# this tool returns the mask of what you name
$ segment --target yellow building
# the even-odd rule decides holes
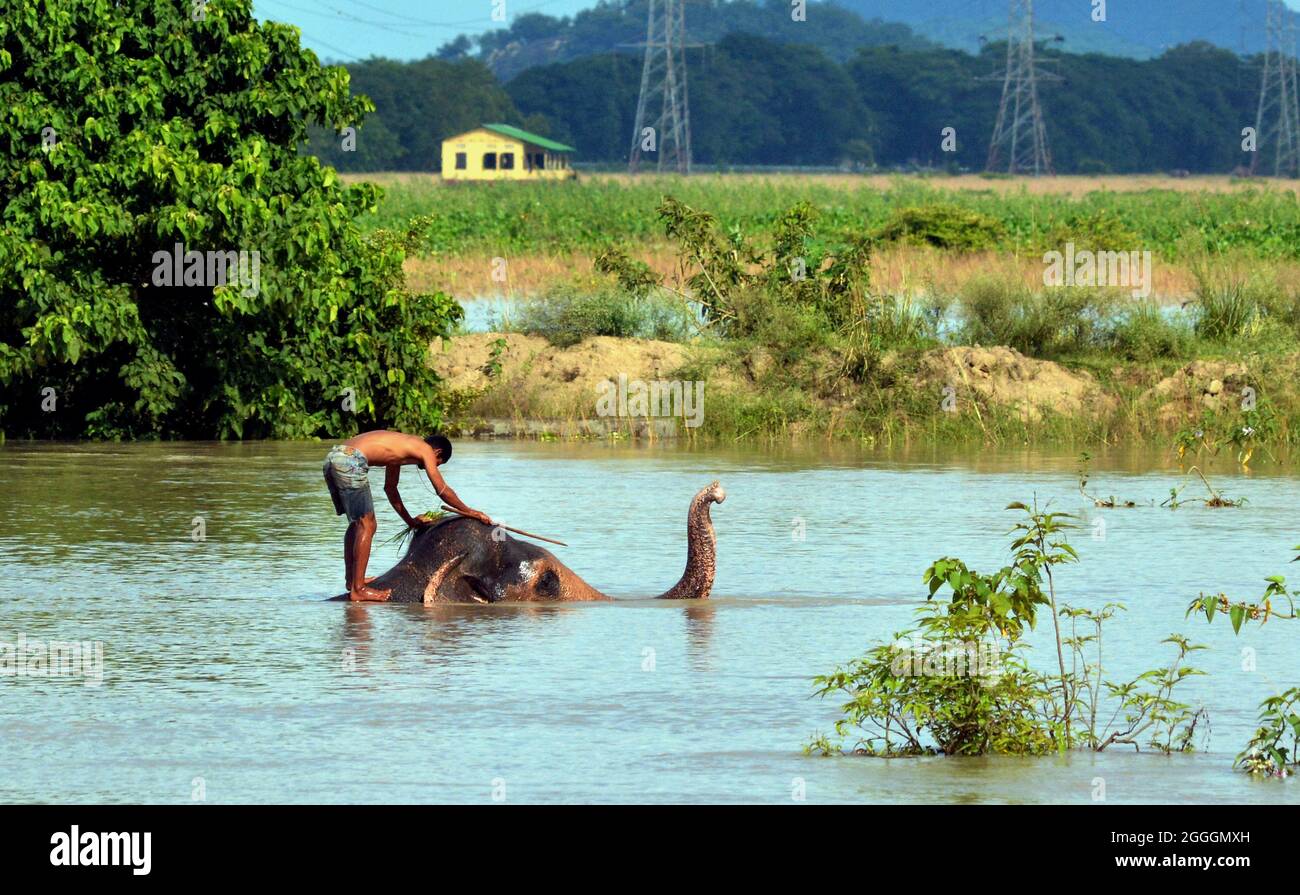
[[[478,128],[446,139],[442,144],[442,176],[444,180],[561,180],[576,177],[576,172],[569,166],[568,155],[574,152],[574,148],[508,125],[486,124]]]

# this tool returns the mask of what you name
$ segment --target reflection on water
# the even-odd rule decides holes
[[[1295,800],[1293,783],[1255,783],[1229,771],[1232,756],[1250,734],[1259,699],[1300,681],[1299,630],[1281,623],[1242,631],[1183,618],[1187,602],[1202,590],[1258,595],[1266,576],[1286,572],[1295,542],[1297,482],[1288,466],[1216,471],[1215,485],[1250,502],[1240,510],[1090,509],[1078,495],[1073,452],[912,450],[888,455],[829,445],[731,448],[462,443],[446,476],[467,501],[499,519],[569,541],[557,554],[618,603],[568,606],[360,606],[324,601],[342,588],[341,525],[318,476],[325,444],[6,445],[0,448],[1,641],[103,641],[104,681],[96,687],[70,678],[0,677],[0,801],[187,801],[200,778],[209,801],[488,801],[502,780],[508,801],[788,801],[803,786],[810,801],[1092,802],[1102,779],[1107,801]],[[1092,606],[1118,599],[1130,608],[1106,631],[1113,678],[1129,677],[1164,660],[1163,637],[1178,630],[1209,646],[1184,697],[1209,707],[1212,725],[1205,753],[1169,758],[1131,752],[1046,759],[819,760],[799,753],[811,733],[830,729],[836,706],[811,699],[810,679],[904,628],[924,596],[919,574],[939,555],[961,556],[978,569],[1005,563],[1006,503],[1033,498],[1088,517],[1073,539],[1084,560],[1060,576],[1066,602]],[[697,489],[718,477],[729,499],[713,511],[720,553],[714,600],[673,605],[645,598],[672,585],[685,563],[685,507]],[[1158,504],[1180,477],[1165,455],[1133,450],[1095,459],[1092,491]],[[437,499],[408,472],[402,490],[412,511],[434,507]],[[381,545],[399,524],[376,487]],[[378,546],[371,570],[383,571],[398,555],[392,545]]]

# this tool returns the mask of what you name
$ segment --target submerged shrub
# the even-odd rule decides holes
[[[922,576],[930,591],[918,625],[833,672],[814,679],[817,696],[844,695],[843,716],[834,724],[837,737],[853,737],[849,751],[873,756],[1018,754],[1041,755],[1076,747],[1102,751],[1113,745],[1146,745],[1160,752],[1191,751],[1194,734],[1205,713],[1173,700],[1172,691],[1185,678],[1202,673],[1185,665],[1188,654],[1202,648],[1175,634],[1165,640],[1178,648],[1174,662],[1119,684],[1104,679],[1101,626],[1123,606],[1108,604],[1095,611],[1058,604],[1055,568],[1079,560],[1064,536],[1071,517],[1012,503],[1023,515],[1012,531],[1011,563],[991,575],[977,572],[958,559],[946,557],[934,562]],[[1050,672],[1037,671],[1027,662],[1023,632],[1033,627],[1040,609],[1050,612],[1055,643],[1055,668]],[[843,749],[825,735],[814,737],[805,749],[828,756]],[[952,593],[947,604],[932,600],[944,588]]]

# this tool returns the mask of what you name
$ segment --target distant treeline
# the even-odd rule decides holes
[[[837,165],[982,169],[1001,91],[1000,72],[1005,63],[1005,45],[991,45],[978,55],[941,48],[869,47],[841,64],[813,47],[777,43],[753,35],[734,34],[687,54],[694,160],[715,165]],[[409,64],[378,59],[349,65],[354,91],[371,96],[378,110],[360,127],[355,152],[343,152],[333,134],[317,132],[310,149],[342,170],[438,170],[440,140],[484,122],[512,123],[578,147],[577,162],[618,162],[628,157],[642,66],[634,55],[611,53],[527,69],[503,86],[480,60],[431,58]],[[1254,124],[1261,58],[1246,59],[1206,43],[1192,43],[1145,61],[1101,55],[1047,54],[1042,68],[1056,78],[1042,82],[1040,92],[1053,159],[1059,173],[1085,173],[1161,171],[1227,172],[1249,161],[1241,149],[1242,129]],[[941,151],[942,131],[956,128],[957,152]]]

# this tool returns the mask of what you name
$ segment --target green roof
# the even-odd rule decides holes
[[[517,139],[557,152],[576,152],[575,148],[540,136],[513,126],[502,124],[484,124],[482,127],[500,134]]]

